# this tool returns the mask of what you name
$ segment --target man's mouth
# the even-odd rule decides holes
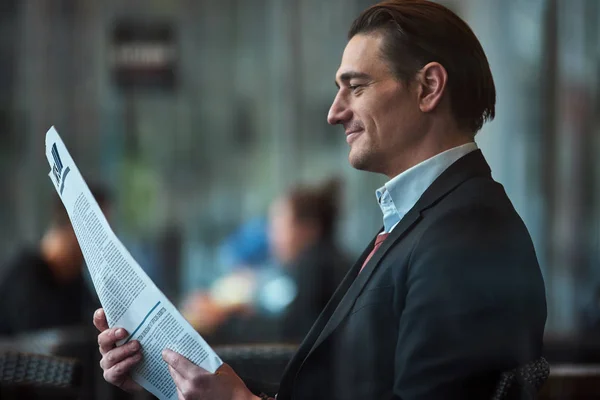
[[[348,144],[351,144],[358,136],[364,132],[364,129],[357,129],[359,130],[354,130],[347,132],[346,133],[346,139]]]

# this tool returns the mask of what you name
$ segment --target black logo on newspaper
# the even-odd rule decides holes
[[[52,168],[52,171],[56,181],[57,185],[60,189],[59,190],[60,194],[62,195],[64,189],[65,181],[67,176],[70,171],[70,167],[63,168],[63,164],[57,149],[56,144],[53,144],[51,151],[52,155],[54,159],[54,164]]]

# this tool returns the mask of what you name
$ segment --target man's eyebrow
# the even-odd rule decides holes
[[[340,75],[338,79],[342,82],[347,82],[351,80],[352,79],[369,79],[372,77],[371,76],[365,73],[353,71],[349,71],[341,74]],[[339,85],[337,80],[336,80],[335,84],[339,89]]]

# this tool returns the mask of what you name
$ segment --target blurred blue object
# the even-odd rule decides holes
[[[256,305],[261,312],[268,315],[278,315],[284,312],[297,295],[298,289],[296,284],[291,277],[279,269],[275,269],[267,273],[263,274],[260,288],[257,294]]]
[[[249,220],[241,225],[237,230],[228,237],[225,240],[219,248],[219,260],[225,271],[230,271],[240,267],[253,268],[261,268],[271,264],[271,260],[268,236],[268,220],[264,217],[258,217]]]

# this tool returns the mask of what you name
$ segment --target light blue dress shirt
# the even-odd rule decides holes
[[[472,142],[448,150],[434,156],[418,164],[403,172],[389,181],[382,187],[376,191],[376,196],[383,214],[384,231],[381,233],[390,233],[401,220],[416,203],[430,185],[452,164],[467,154],[478,149],[477,145]]]

